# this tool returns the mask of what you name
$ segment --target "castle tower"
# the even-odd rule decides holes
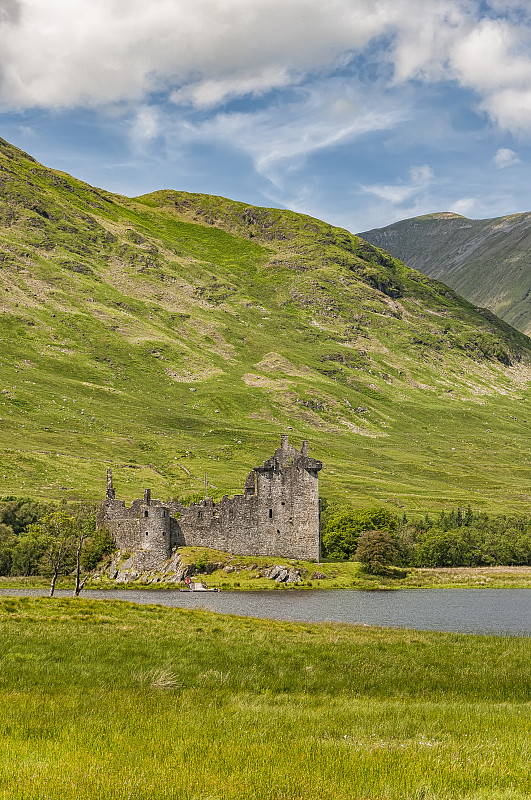
[[[313,559],[318,560],[320,556],[320,524],[318,478],[318,473],[322,467],[322,463],[310,457],[308,442],[304,440],[300,452],[290,444],[287,435],[281,435],[281,447],[276,450],[274,455],[260,467],[254,467],[256,489],[257,517],[257,538],[269,554],[285,555],[294,558]]]
[[[111,468],[107,468],[107,472],[106,495],[106,500],[115,500],[115,491],[113,487],[112,470]]]

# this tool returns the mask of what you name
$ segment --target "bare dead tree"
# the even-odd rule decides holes
[[[74,511],[76,527],[76,535],[77,539],[76,552],[75,584],[73,592],[73,597],[77,597],[84,587],[88,579],[88,574],[81,580],[81,560],[84,544],[95,533],[95,505],[86,503],[80,503],[75,507]]]

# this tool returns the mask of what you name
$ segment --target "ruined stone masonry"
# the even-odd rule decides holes
[[[150,489],[145,490],[143,499],[136,499],[127,509],[124,501],[116,500],[111,470],[107,470],[107,485],[106,498],[98,513],[98,527],[105,527],[112,531],[118,550],[134,553],[137,566],[146,569],[169,558],[178,546],[201,546],[241,555],[282,556],[295,559],[320,560],[320,523],[318,475],[323,463],[308,456],[308,441],[303,442],[300,452],[288,442],[288,436],[282,435],[280,448],[262,466],[253,468],[245,481],[244,494],[229,498],[226,494],[218,504],[209,498],[185,507],[178,502],[164,503],[151,497]]]

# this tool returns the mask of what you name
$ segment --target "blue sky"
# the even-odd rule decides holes
[[[522,0],[311,0],[23,0],[0,0],[0,135],[49,166],[69,172],[94,185],[132,196],[163,188],[213,193],[260,205],[287,207],[325,219],[357,232],[416,215],[451,210],[477,219],[531,210],[531,4]]]

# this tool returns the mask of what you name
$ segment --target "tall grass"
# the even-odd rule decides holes
[[[529,770],[529,715],[531,660],[528,639],[483,637],[252,620],[209,613],[106,601],[5,598],[0,601],[1,713],[0,797],[9,800],[77,797],[156,800],[185,797],[200,800],[388,799],[525,798],[531,793]]]

